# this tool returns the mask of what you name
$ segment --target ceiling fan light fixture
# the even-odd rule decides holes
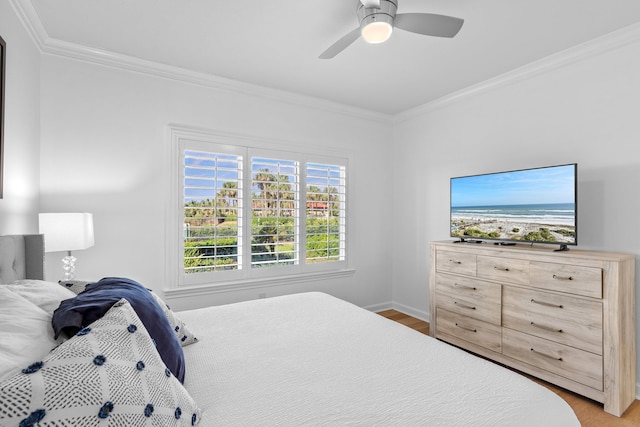
[[[367,43],[374,44],[382,43],[388,40],[392,33],[393,29],[392,25],[390,23],[382,21],[376,21],[368,24],[361,29],[361,36]]]
[[[406,13],[396,14],[399,0],[358,0],[356,12],[359,26],[355,28],[335,42],[317,58],[322,59],[329,59],[334,57],[361,37],[368,43],[382,43],[389,39],[395,27],[408,32],[429,36],[450,38],[455,37],[464,23],[463,19],[445,15],[426,13]]]
[[[397,9],[397,0],[380,0],[380,7],[367,7],[360,2],[357,10],[357,14],[360,25],[361,37],[368,43],[375,44],[382,43],[388,40],[392,33]]]

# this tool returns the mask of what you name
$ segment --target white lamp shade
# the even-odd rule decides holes
[[[44,234],[45,244],[45,252],[69,251],[86,249],[94,245],[93,215],[89,213],[39,213],[39,230],[40,234]]]

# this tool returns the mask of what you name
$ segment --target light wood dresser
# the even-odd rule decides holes
[[[431,317],[430,332],[432,336],[603,403],[605,411],[619,417],[635,399],[636,383],[635,315],[635,257],[629,254],[576,250],[554,252],[555,246],[518,244],[514,246],[499,246],[489,242],[475,243],[431,242],[430,296],[431,300]]]

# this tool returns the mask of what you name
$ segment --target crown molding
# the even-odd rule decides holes
[[[30,0],[9,0],[13,6],[19,18],[41,53],[74,59],[80,61],[148,75],[180,82],[202,86],[212,89],[265,99],[343,115],[347,115],[369,121],[393,123],[393,116],[318,98],[270,88],[168,65],[56,39],[49,37],[41,22],[40,18]]]
[[[394,115],[394,124],[398,124],[418,117],[427,113],[467,99],[474,96],[479,95],[522,81],[530,79],[534,77],[575,63],[622,47],[640,41],[640,23],[636,23],[592,40],[551,55],[513,70],[447,95],[430,102]]]
[[[243,82],[155,62],[63,41],[57,39],[47,38],[43,44],[42,52],[47,54],[70,58],[81,61],[171,80],[202,86],[216,90],[228,92],[311,108],[328,112],[352,116],[362,119],[380,122],[385,121],[391,124],[393,120],[393,116],[353,107],[321,99]]]
[[[44,40],[48,37],[46,31],[42,25],[38,14],[37,13],[30,0],[9,0],[10,3],[19,19],[27,31],[28,34],[31,38],[38,49],[42,52],[44,44]]]

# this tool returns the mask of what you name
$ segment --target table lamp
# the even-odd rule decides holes
[[[86,249],[94,245],[93,215],[89,213],[39,213],[39,233],[44,234],[45,244],[45,252],[53,252],[66,251],[67,255],[62,259],[65,275],[64,280],[72,280],[75,276],[75,264],[76,258],[71,255],[71,250],[81,250]]]

